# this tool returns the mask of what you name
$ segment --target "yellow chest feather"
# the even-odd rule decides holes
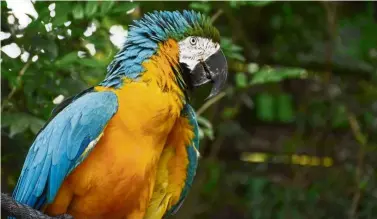
[[[169,136],[180,115],[183,105],[183,93],[177,84],[174,72],[171,67],[171,63],[177,63],[178,55],[178,49],[175,41],[170,41],[160,46],[159,52],[143,64],[145,71],[141,77],[135,80],[124,79],[122,87],[117,89],[102,87],[95,87],[98,92],[110,90],[118,96],[118,108],[117,112],[107,125],[99,141],[85,160],[70,174],[61,187],[55,200],[46,210],[49,214],[54,215],[68,213],[79,219],[86,218],[119,218],[142,219],[147,211],[149,201],[153,195],[160,158],[169,140],[169,147],[175,145]],[[178,180],[178,188],[182,188],[185,168],[181,166],[182,171],[169,181]],[[163,157],[169,158],[184,148],[165,153]],[[179,196],[180,190],[174,188],[174,201]],[[187,143],[183,142],[176,146],[183,146]],[[168,165],[174,165],[172,160]],[[160,165],[167,166],[164,162]]]

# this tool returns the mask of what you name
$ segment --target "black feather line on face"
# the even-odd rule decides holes
[[[182,74],[183,79],[185,83],[186,84],[188,89],[191,90],[193,89],[192,81],[191,80],[190,73],[191,71],[186,63],[180,63],[180,66]]]

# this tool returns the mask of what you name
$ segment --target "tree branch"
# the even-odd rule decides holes
[[[199,116],[204,112],[212,105],[220,100],[224,97],[226,96],[226,92],[224,91],[220,93],[211,99],[210,99],[206,102],[198,109],[196,113],[197,115],[198,116]]]
[[[18,202],[11,197],[6,194],[2,193],[1,196],[1,208],[8,216],[12,216],[17,218],[20,219],[73,219],[73,217],[67,214],[60,215],[55,217],[48,216],[43,213],[24,204],[22,204]]]
[[[223,14],[223,10],[221,9],[219,9],[211,18],[211,23],[214,23],[221,14]]]
[[[22,82],[22,78],[26,71],[29,67],[31,63],[31,58],[23,67],[18,74],[16,81],[17,83],[12,89],[8,95],[7,94],[7,98],[3,101],[1,108],[1,111],[3,111],[6,104],[6,101],[9,101],[13,96],[16,92],[18,88],[21,84]]]
[[[348,115],[349,125],[350,123],[352,133],[353,133],[355,139],[356,139],[360,146],[357,157],[357,163],[355,177],[355,181],[356,187],[354,195],[353,195],[351,208],[349,214],[349,218],[352,219],[357,218],[357,212],[362,193],[360,186],[363,175],[363,171],[364,161],[366,151],[367,143],[367,136],[364,135],[361,130],[358,120],[357,120],[355,115],[349,112]]]

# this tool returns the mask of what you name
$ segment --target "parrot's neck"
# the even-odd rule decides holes
[[[159,44],[157,53],[148,60],[144,61],[142,65],[146,71],[142,74],[141,78],[143,81],[147,81],[156,82],[163,92],[173,93],[180,97],[180,99],[186,101],[188,97],[186,91],[187,91],[187,87],[182,75],[183,73],[180,67],[179,62],[179,52],[178,43],[174,40],[170,39],[165,42],[160,44]]]

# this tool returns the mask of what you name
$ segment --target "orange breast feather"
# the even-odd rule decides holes
[[[146,71],[138,82],[125,79],[121,89],[113,90],[118,96],[118,111],[108,124],[96,146],[88,156],[65,180],[54,202],[47,207],[46,212],[51,215],[66,213],[73,215],[77,219],[89,218],[93,219],[114,218],[142,219],[147,210],[148,204],[153,192],[156,179],[156,173],[159,160],[169,135],[179,116],[182,108],[182,93],[176,83],[169,63],[176,62],[178,49],[175,41],[170,41],[160,46],[159,52],[148,61],[143,63]],[[97,87],[97,91],[109,90],[109,88]]]
[[[187,118],[181,116],[176,122],[168,138],[164,149],[160,158],[157,170],[156,183],[155,182],[154,192],[149,204],[148,210],[144,218],[147,219],[159,219],[163,217],[166,212],[174,205],[177,204],[181,196],[182,191],[185,185],[189,161],[188,159],[187,148],[194,136],[193,130]]]

